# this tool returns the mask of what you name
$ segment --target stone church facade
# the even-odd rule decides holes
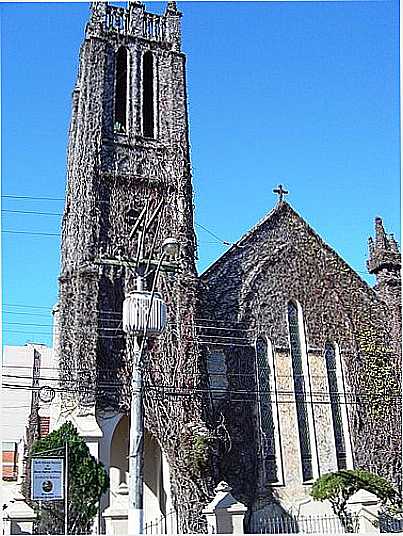
[[[64,388],[53,416],[53,427],[71,419],[85,438],[93,454],[104,463],[111,477],[111,489],[101,509],[113,508],[126,494],[131,361],[129,344],[122,330],[122,305],[125,294],[136,287],[133,264],[158,252],[167,236],[178,240],[180,249],[175,273],[161,272],[156,287],[167,303],[169,323],[161,339],[147,341],[145,369],[145,516],[165,516],[171,508],[178,512],[179,532],[197,532],[203,529],[202,511],[218,482],[225,479],[250,510],[289,510],[307,502],[309,486],[318,475],[341,468],[368,467],[395,480],[399,472],[401,416],[398,401],[400,361],[400,255],[394,238],[386,235],[381,221],[377,219],[375,240],[370,242],[369,270],[377,276],[377,286],[373,290],[320,238],[283,198],[271,213],[198,278],[195,266],[196,243],[193,225],[193,204],[186,91],[185,56],[181,50],[180,14],[175,2],[168,2],[163,16],[146,13],[143,3],[131,1],[126,9],[94,1],[80,53],[79,70],[73,97],[69,139],[66,202],[63,220],[60,285],[54,346]],[[152,264],[142,277],[150,289],[153,274]]]
[[[207,360],[213,359],[212,379],[217,383],[217,371],[226,376],[226,382],[221,381],[219,395],[212,405],[217,422],[224,419],[232,441],[231,448],[223,449],[220,460],[223,476],[249,504],[253,496],[253,509],[267,508],[278,514],[285,508],[311,513],[309,502],[309,485],[322,474],[343,469],[362,467],[373,470],[400,485],[401,420],[400,385],[401,364],[399,344],[400,322],[400,256],[394,237],[386,235],[380,217],[375,220],[375,240],[370,239],[368,268],[378,278],[375,289],[370,288],[309,226],[286,201],[281,200],[267,216],[235,244],[201,276],[201,298],[204,315],[209,317],[212,325],[233,325],[232,340],[217,339]],[[234,398],[234,392],[249,392],[249,404]]]

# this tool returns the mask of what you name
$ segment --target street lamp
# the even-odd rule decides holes
[[[173,238],[166,238],[162,244],[162,250],[163,254],[167,255],[167,256],[175,258],[178,256],[179,250],[179,245],[177,240]]]
[[[161,296],[155,292],[158,277],[165,257],[176,258],[179,247],[178,242],[172,238],[168,238],[163,242],[161,255],[156,268],[151,292],[144,290],[143,285],[144,277],[143,262],[136,266],[137,290],[127,294],[123,304],[123,329],[128,336],[128,346],[132,359],[131,406],[129,446],[129,494],[128,517],[128,534],[143,534],[143,479],[144,457],[144,421],[142,364],[146,338],[151,337],[159,337],[167,322],[166,305]]]

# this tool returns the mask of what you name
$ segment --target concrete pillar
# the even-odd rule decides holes
[[[103,435],[96,418],[95,414],[89,414],[87,415],[77,415],[71,416],[71,421],[76,428],[79,434],[85,441],[91,455],[99,462],[99,445]],[[91,534],[100,534],[100,518],[99,513],[94,520],[92,527]]]
[[[102,516],[105,521],[106,534],[109,536],[127,536],[128,532],[128,494],[129,490],[127,484],[122,482],[117,489],[116,494],[112,503],[102,514]]]
[[[232,488],[225,482],[220,482],[215,489],[216,496],[210,504],[203,510],[203,514],[206,515],[208,534],[244,534],[244,517],[248,507],[237,501],[231,494]]]
[[[379,520],[379,508],[380,502],[378,497],[367,491],[361,489],[348,500],[348,507],[351,512],[358,517],[358,521],[359,525],[358,530],[359,533],[380,533]]]
[[[33,509],[26,503],[23,495],[18,490],[15,494],[11,503],[6,510],[4,520],[4,534],[8,535],[25,534],[33,534],[33,526],[37,516]]]

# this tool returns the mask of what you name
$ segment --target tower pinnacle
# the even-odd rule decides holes
[[[368,242],[369,246],[369,258],[367,262],[368,271],[376,276],[376,284],[375,289],[384,301],[390,304],[394,303],[400,300],[401,272],[401,257],[397,242],[392,234],[388,235],[385,231],[381,217],[375,217],[375,238],[370,237]]]
[[[168,15],[178,15],[179,13],[176,1],[168,1],[165,13]]]
[[[369,239],[369,260],[367,261],[367,265],[369,273],[377,275],[386,269],[399,272],[401,265],[401,258],[397,243],[393,235],[387,235],[384,228],[382,220],[380,217],[375,217],[375,240],[371,236]]]

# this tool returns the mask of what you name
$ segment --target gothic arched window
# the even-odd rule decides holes
[[[345,469],[347,468],[347,462],[346,443],[344,434],[342,414],[339,386],[337,371],[336,352],[335,347],[332,343],[328,342],[325,345],[325,357],[328,381],[332,417],[336,451],[337,463],[338,470]]]
[[[272,368],[273,359],[269,359],[269,352],[272,358],[272,349],[265,337],[259,336],[256,341],[256,360],[258,403],[258,409],[260,440],[260,449],[265,481],[274,483],[279,481],[279,436],[277,408],[275,398],[276,391],[275,386],[274,370]]]
[[[288,317],[293,377],[299,438],[303,480],[305,481],[313,479],[312,449],[309,423],[305,381],[303,370],[303,359],[300,332],[300,327],[297,307],[292,301],[288,305]]]
[[[118,49],[116,56],[115,86],[115,107],[114,130],[117,132],[126,132],[127,118],[127,64],[128,58],[127,49],[123,46]]]
[[[143,57],[143,84],[142,88],[143,92],[142,97],[143,134],[145,137],[154,138],[154,73],[153,56],[151,52],[147,50]]]

